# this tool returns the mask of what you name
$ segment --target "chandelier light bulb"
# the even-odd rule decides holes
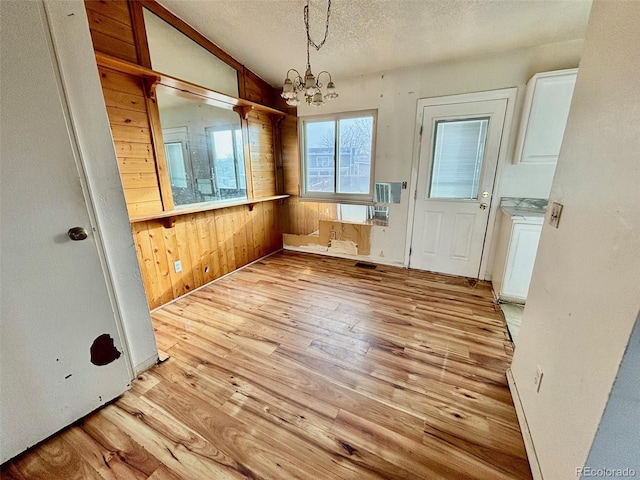
[[[281,96],[286,99],[291,99],[295,97],[294,86],[292,81],[288,78],[286,78],[283,85],[283,90]]]
[[[324,104],[322,93],[319,88],[313,96],[312,101],[312,105],[316,106],[320,106]]]
[[[310,46],[312,46],[318,51],[324,45],[328,35],[331,4],[331,0],[328,0],[327,12],[324,37],[319,43],[314,42],[310,36],[309,19],[309,0],[307,0],[306,5],[303,10],[307,41],[306,49],[307,51],[307,63],[304,77],[302,77],[298,71],[294,69],[289,70],[283,83],[281,97],[285,99],[288,106],[298,106],[301,102],[298,96],[298,92],[303,92],[305,103],[316,106],[320,106],[324,104],[323,95],[322,89],[323,85],[320,81],[320,77],[325,74],[329,77],[329,81],[326,86],[326,94],[324,98],[331,99],[338,97],[329,72],[325,71],[320,72],[317,77],[313,75],[310,63]],[[296,73],[292,80],[289,76],[292,72]]]
[[[331,99],[336,98],[339,96],[337,92],[336,91],[334,83],[331,80],[327,85],[327,93],[324,98]]]

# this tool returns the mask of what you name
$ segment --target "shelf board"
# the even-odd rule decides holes
[[[130,222],[134,223],[153,220],[165,220],[164,225],[168,228],[172,226],[175,222],[176,217],[200,212],[220,209],[238,206],[247,205],[250,211],[253,210],[253,206],[258,203],[286,199],[290,195],[274,195],[276,196],[261,197],[250,199],[246,199],[224,202],[211,202],[201,203],[190,206],[150,214],[136,215],[130,217]]]
[[[96,61],[99,66],[120,72],[137,76],[143,79],[147,88],[147,95],[154,99],[154,90],[156,85],[160,84],[200,98],[207,103],[212,105],[230,109],[239,110],[244,118],[253,110],[278,117],[284,117],[286,113],[270,107],[243,99],[236,98],[181,79],[126,61],[96,51]]]

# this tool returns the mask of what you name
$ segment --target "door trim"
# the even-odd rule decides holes
[[[63,2],[43,2],[43,20],[51,39],[55,68],[69,132],[75,153],[75,159],[107,287],[112,304],[115,320],[131,379],[154,363],[157,358],[157,349],[149,311],[144,291],[119,173],[117,161],[87,20],[85,6],[83,0],[71,0]]]
[[[421,142],[422,134],[421,129],[423,122],[423,112],[425,107],[477,102],[506,99],[507,103],[502,134],[493,186],[492,201],[489,208],[489,214],[482,256],[480,265],[479,278],[484,280],[486,273],[490,254],[492,247],[494,228],[499,204],[496,200],[500,198],[500,193],[498,189],[502,167],[508,154],[511,150],[510,140],[513,127],[512,122],[517,93],[517,87],[503,89],[420,99],[417,100],[411,173],[409,185],[409,201],[403,267],[409,268],[410,254],[413,232],[416,202],[415,197],[418,184],[418,168],[421,151]]]

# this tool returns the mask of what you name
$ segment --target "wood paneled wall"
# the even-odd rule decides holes
[[[274,90],[271,86],[251,71],[245,68],[244,71],[244,98],[257,103],[275,108]]]
[[[284,193],[291,195],[285,203],[283,214],[283,232],[298,235],[307,235],[318,230],[320,220],[335,220],[337,216],[337,204],[301,201],[299,196],[301,183],[300,162],[300,155],[298,139],[298,127],[297,116],[287,115],[281,123],[280,132],[280,140],[282,152],[282,159],[284,170]]]
[[[335,220],[337,217],[337,204],[302,201],[296,196],[292,196],[286,200],[283,215],[283,232],[292,234],[303,235],[307,235],[318,230],[320,220]]]
[[[127,206],[130,215],[162,212],[162,203],[149,120],[142,82],[140,78],[111,70],[99,68],[104,96],[119,164],[119,169]]]
[[[280,133],[281,137],[282,159],[284,171],[284,193],[291,195],[300,195],[300,161],[298,139],[298,125],[296,116],[288,115],[282,120]]]
[[[127,0],[85,0],[85,4],[93,43],[95,51],[105,53],[120,59],[135,63],[138,63],[131,16]]]
[[[253,187],[253,192],[255,197],[263,197],[276,195],[275,164],[274,148],[275,144],[273,130],[273,125],[271,117],[265,114],[253,111],[249,114],[248,119],[249,145],[251,159],[251,171]]]
[[[271,201],[255,204],[252,211],[247,205],[177,216],[174,227],[165,228],[160,220],[145,221],[131,224],[149,307],[155,308],[282,247],[281,206]],[[160,167],[162,162],[154,151],[153,119],[157,108],[153,102],[145,98],[145,90],[141,78],[108,69],[99,68],[127,206],[130,216],[163,212],[163,194],[167,194]],[[86,7],[95,51],[134,63],[140,63],[137,52],[141,47],[136,38],[128,0],[85,0]],[[250,159],[250,169],[247,173],[254,197],[272,196],[277,193],[274,154],[274,127],[270,116],[252,111],[245,122]],[[273,88],[242,66],[239,74],[246,99],[273,106]],[[175,273],[174,262],[180,260],[183,272]]]
[[[158,307],[238,268],[282,248],[282,230],[280,224],[279,206],[274,202],[263,202],[255,205],[251,212],[246,205],[178,216],[174,228],[165,228],[160,221],[140,222],[133,224],[133,233],[148,301],[150,308]],[[183,272],[175,273],[174,262],[180,260]]]

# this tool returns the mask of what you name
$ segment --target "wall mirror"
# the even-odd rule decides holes
[[[173,198],[176,206],[205,202],[228,201],[247,198],[246,172],[241,121],[238,113],[230,109],[207,104],[205,99],[165,85],[158,85],[156,91],[163,138]]]
[[[234,97],[238,97],[238,74],[236,70],[153,13],[143,7],[143,12],[149,50],[153,69]]]

